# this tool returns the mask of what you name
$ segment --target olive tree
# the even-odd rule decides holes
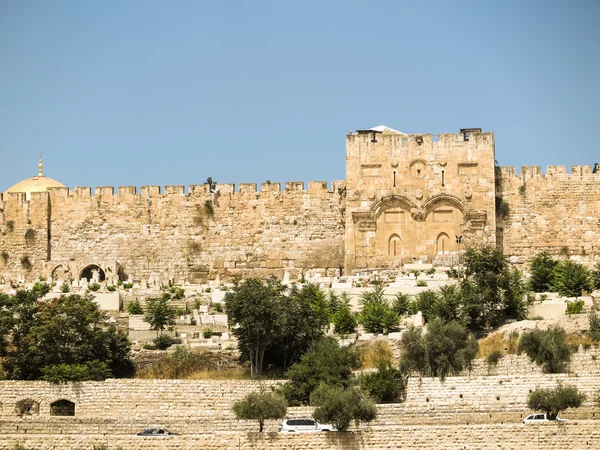
[[[362,422],[367,423],[375,419],[377,414],[377,410],[374,402],[366,397],[357,387],[352,387],[344,388],[343,386],[322,384],[310,395],[310,404],[315,407],[314,412],[314,416],[316,420],[322,423],[330,423],[336,427],[339,431],[343,431],[347,430],[353,420],[357,426]]]
[[[240,400],[234,403],[232,409],[237,419],[246,420],[255,420],[259,422],[259,432],[263,431],[265,420],[272,420],[281,419],[286,416],[287,408],[287,404],[284,398],[278,393],[263,389],[248,394]]]
[[[535,411],[544,411],[550,420],[555,420],[559,412],[569,408],[576,408],[580,406],[585,399],[585,395],[579,392],[576,386],[568,385],[563,385],[560,381],[555,388],[543,388],[537,387],[528,395],[527,404],[529,408]]]

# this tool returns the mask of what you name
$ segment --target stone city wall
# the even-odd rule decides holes
[[[128,450],[164,450],[177,448],[183,450],[201,449],[208,450],[232,450],[251,449],[262,450],[281,449],[326,450],[380,450],[396,448],[411,449],[431,449],[442,448],[450,450],[476,449],[483,450],[513,450],[517,448],[525,450],[552,449],[600,449],[600,434],[597,421],[578,421],[559,425],[555,424],[535,425],[511,424],[462,425],[406,426],[379,430],[375,429],[344,433],[284,434],[274,433],[218,432],[197,436],[172,436],[160,438],[129,436],[83,436],[79,435],[61,436],[54,435],[40,436],[4,435],[0,443],[0,450],[12,450],[17,443],[31,450],[63,449],[68,450],[91,450],[103,444],[110,450],[114,450],[119,446]]]
[[[514,167],[500,167],[497,182],[497,193],[509,206],[509,215],[498,220],[498,242],[503,248],[504,254],[516,256],[519,263],[525,263],[539,252],[545,250],[554,255],[568,254],[579,258],[586,263],[600,261],[600,172],[594,174],[589,166],[573,166],[569,175],[564,166],[548,166],[544,175],[539,166],[521,167],[521,175],[516,175]]]
[[[266,384],[250,381],[113,379],[102,382],[73,383],[56,385],[43,382],[0,381],[0,432],[4,434],[18,433],[39,434],[60,430],[64,433],[75,432],[98,433],[130,433],[141,427],[160,426],[170,428],[177,433],[206,433],[231,430],[252,431],[257,425],[251,422],[239,423],[231,410],[234,401]],[[558,381],[576,385],[590,399],[579,409],[567,412],[564,416],[577,419],[595,418],[596,410],[591,400],[600,383],[600,375],[571,376],[567,375],[532,374],[525,376],[449,377],[444,382],[431,378],[411,378],[408,384],[406,401],[399,404],[379,405],[379,416],[371,426],[382,426],[419,423],[442,423],[446,421],[468,423],[518,422],[527,414],[526,399],[530,391],[538,386],[546,387],[555,386]],[[50,405],[59,400],[68,400],[75,405],[75,417],[50,416]],[[35,402],[34,414],[20,414],[17,404],[24,400]],[[287,412],[289,417],[310,415],[309,408],[292,408]],[[268,421],[267,429],[275,430],[277,421]],[[279,382],[270,382],[266,385],[275,385]]]
[[[308,268],[338,269],[343,263],[345,209],[344,182],[334,182],[329,190],[326,182],[310,182],[306,191],[302,182],[287,182],[283,191],[278,183],[263,183],[261,192],[255,184],[240,184],[237,192],[232,184],[217,185],[218,193],[210,193],[207,185],[191,186],[186,194],[183,186],[165,186],[163,193],[158,186],[143,186],[139,192],[132,186],[119,187],[117,194],[112,187],[97,187],[93,195],[90,187],[54,188],[48,192],[32,193],[30,202],[20,193],[0,194],[0,215],[2,232],[0,268],[2,277],[9,279],[36,279],[41,275],[54,278],[80,277],[82,269],[91,264],[99,266],[106,274],[106,278],[172,280],[176,282],[202,282],[219,274],[225,277],[272,274],[282,277],[285,270],[296,276]]]

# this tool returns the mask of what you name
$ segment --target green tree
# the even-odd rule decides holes
[[[161,298],[148,299],[146,302],[146,310],[144,316],[144,321],[150,324],[150,328],[157,331],[157,336],[167,327],[175,324],[175,320],[176,312],[175,308],[171,306],[169,298],[163,295]]]
[[[520,320],[526,319],[527,315],[527,295],[529,291],[525,282],[522,272],[515,268],[507,268],[503,271],[500,282],[503,305],[503,311],[505,318]]]
[[[588,269],[581,264],[569,260],[565,260],[557,264],[554,271],[553,284],[553,289],[562,296],[571,297],[577,297],[582,295],[582,291],[588,291],[592,290],[590,279],[590,273]]]
[[[382,361],[377,367],[377,371],[363,374],[360,379],[360,385],[365,392],[379,403],[395,403],[404,401],[406,394],[406,390],[408,379],[408,375],[401,370],[395,367],[389,362]]]
[[[259,432],[263,431],[265,420],[272,420],[281,419],[286,416],[287,406],[285,399],[280,395],[275,392],[269,391],[263,388],[259,391],[249,393],[242,399],[234,403],[232,409],[237,419],[242,420],[255,420],[259,422]]]
[[[370,291],[366,292],[361,295],[362,307],[361,312],[359,316],[359,320],[363,325],[366,331],[370,333],[387,333],[399,324],[399,317],[396,313],[390,306],[384,295],[384,289],[381,285],[377,285]]]
[[[329,323],[330,313],[330,304],[326,294],[314,284],[306,284],[299,288],[294,286],[286,295],[286,288],[276,278],[272,277],[264,281],[253,277],[237,284],[225,296],[226,311],[231,321],[238,325],[232,330],[239,342],[238,346],[244,358],[250,361],[252,373],[261,373],[264,367],[271,367],[275,369],[286,369],[300,358],[312,344],[322,338]]]
[[[527,404],[530,409],[536,411],[542,411],[546,413],[549,419],[556,419],[559,412],[569,408],[578,408],[585,400],[585,395],[579,392],[576,386],[563,385],[560,381],[555,388],[543,388],[537,387],[528,395]]]
[[[346,292],[344,292],[338,297],[337,304],[337,310],[332,316],[332,321],[335,327],[336,333],[345,334],[354,333],[357,325],[356,315],[352,311],[350,305],[350,300]]]
[[[443,380],[449,375],[456,375],[461,371],[469,367],[476,355],[478,348],[477,342],[465,327],[455,322],[445,323],[439,319],[434,319],[428,326],[427,334],[423,335],[421,328],[411,328],[405,332],[402,338],[403,352],[400,363],[403,370],[419,372],[421,375],[438,377]]]
[[[267,350],[275,347],[281,337],[279,330],[281,322],[281,300],[285,288],[276,279],[270,278],[264,282],[257,278],[249,278],[240,283],[236,283],[232,290],[227,292],[225,296],[225,310],[231,321],[237,325],[233,330],[233,334],[238,338],[238,346],[243,356],[250,360],[252,374],[263,372],[263,363]]]
[[[416,297],[415,302],[415,307],[417,311],[421,311],[426,322],[432,321],[435,306],[438,301],[438,295],[434,290],[429,289],[419,293]]]
[[[2,364],[8,377],[13,379],[36,380],[47,374],[71,374],[67,378],[72,377],[77,374],[93,374],[94,379],[98,378],[97,373],[113,376],[130,376],[133,372],[133,365],[130,359],[130,344],[126,336],[117,332],[116,327],[107,325],[107,316],[101,312],[91,296],[69,295],[41,302],[41,298],[45,293],[45,289],[39,290],[34,289],[30,291],[18,291],[14,296],[0,295],[0,325],[4,331],[0,354],[3,358]],[[104,366],[108,367],[109,371],[95,370]],[[87,372],[79,370],[87,367]]]
[[[530,360],[541,366],[546,373],[561,373],[565,371],[571,357],[571,350],[566,341],[566,332],[562,327],[554,326],[544,330],[537,329],[524,333],[520,338],[517,350],[517,354],[526,353]]]
[[[361,423],[367,423],[375,419],[377,414],[377,410],[375,404],[369,399],[356,387],[352,387],[344,388],[343,386],[322,384],[310,395],[310,404],[315,407],[314,412],[314,416],[316,420],[322,423],[330,423],[336,427],[339,431],[343,431],[347,430],[353,420],[357,426]]]
[[[46,366],[41,369],[43,375],[40,380],[48,381],[54,383],[60,383],[82,381],[101,381],[112,376],[112,372],[106,363],[95,360],[86,362],[82,364],[63,364]]]
[[[547,292],[551,289],[553,282],[554,270],[558,262],[552,259],[551,255],[548,252],[544,251],[535,256],[531,261],[531,276],[529,281],[530,287],[533,292]]]
[[[435,295],[434,300],[429,312],[431,316],[439,318],[445,322],[455,321],[463,324],[466,322],[463,311],[462,302],[462,297],[460,289],[457,285],[445,285],[440,287],[439,292]]]
[[[398,292],[396,294],[392,304],[392,310],[399,316],[404,316],[410,313],[411,309],[411,305],[413,301],[412,297],[406,293]]]
[[[283,394],[291,406],[308,403],[312,392],[322,383],[341,386],[345,388],[351,384],[352,372],[360,367],[360,356],[357,350],[351,347],[340,347],[337,341],[333,339],[324,339],[317,342],[301,357],[300,361],[291,366],[286,375],[289,381],[283,387]]]

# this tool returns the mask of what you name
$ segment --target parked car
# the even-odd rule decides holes
[[[327,425],[319,423],[313,419],[309,418],[288,418],[283,421],[278,427],[279,432],[285,432],[290,433],[295,432],[299,433],[306,432],[321,432],[338,431],[331,425]]]
[[[139,436],[164,436],[175,435],[177,434],[163,428],[148,428],[136,434]]]
[[[537,413],[539,414],[533,414],[526,417],[523,421],[524,424],[533,423],[542,423],[559,422],[563,422],[567,420],[558,417],[552,418],[549,415],[545,414]]]

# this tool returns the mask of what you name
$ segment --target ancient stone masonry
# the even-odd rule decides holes
[[[21,182],[0,196],[0,281],[33,281],[42,276],[56,281],[82,278],[102,280],[196,283],[220,277],[269,275],[298,277],[311,268],[328,275],[378,268],[388,268],[415,261],[455,264],[458,247],[456,236],[462,236],[462,249],[475,245],[500,245],[506,254],[523,263],[541,250],[576,256],[587,263],[600,260],[600,171],[593,173],[588,166],[575,166],[569,175],[563,167],[549,167],[544,176],[538,167],[524,168],[518,177],[513,167],[495,167],[494,134],[471,128],[455,134],[405,134],[382,126],[347,134],[346,181],[310,182],[306,190],[302,182],[272,183],[263,183],[259,192],[255,184],[193,185],[186,192],[184,186],[144,186],[139,190],[134,186],[110,187],[77,187],[71,190],[40,174]],[[41,192],[26,190],[32,186],[43,187]]]
[[[498,242],[502,247],[505,254],[516,256],[519,262],[525,262],[540,251],[545,250],[555,255],[570,256],[585,262],[600,261],[600,172],[592,173],[590,166],[573,166],[569,175],[564,166],[548,166],[545,175],[541,173],[540,167],[521,167],[521,175],[516,175],[514,167],[498,167],[497,194],[508,206],[508,214],[498,219]]]
[[[259,193],[255,184],[242,184],[236,193],[233,185],[216,185],[216,192],[209,192],[208,185],[191,186],[186,194],[183,186],[166,186],[163,193],[157,186],[144,186],[138,194],[135,187],[120,187],[115,195],[113,187],[97,187],[93,196],[89,187],[78,187],[71,191],[66,188],[53,188],[46,192],[34,192],[28,202],[22,193],[9,193],[0,198],[2,214],[2,250],[6,256],[0,264],[4,278],[35,279],[41,275],[55,279],[70,277],[77,279],[95,271],[101,272],[100,279],[152,279],[197,282],[220,275],[274,274],[282,277],[284,270],[298,272],[310,267],[339,268],[343,263],[344,210],[343,182],[334,182],[330,190],[325,182],[311,182],[305,191],[301,182],[286,183],[285,190],[281,192],[279,183],[264,183]],[[22,263],[25,257],[29,264]]]
[[[454,134],[426,135],[406,135],[402,133],[385,132],[377,133],[366,130],[347,136],[347,178],[345,262],[347,269],[392,266],[421,259],[431,261],[437,257],[457,251],[456,235],[463,235],[463,245],[495,244],[494,163],[494,139],[492,133]]]

